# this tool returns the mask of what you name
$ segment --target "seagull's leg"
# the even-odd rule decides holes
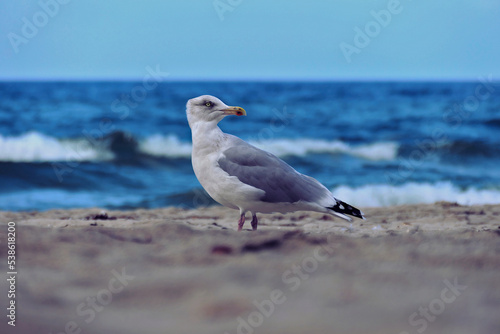
[[[258,223],[258,219],[255,213],[253,213],[252,216],[251,227],[252,225],[253,230],[257,230]]]
[[[245,213],[243,213],[245,212],[241,213],[240,220],[239,218],[238,225],[238,231],[241,231],[245,221]]]

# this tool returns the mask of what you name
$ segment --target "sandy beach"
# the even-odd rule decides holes
[[[444,202],[428,205],[409,205],[385,208],[363,208],[368,220],[354,220],[351,224],[322,214],[299,212],[292,214],[261,215],[259,231],[250,231],[248,221],[244,231],[236,232],[238,212],[218,206],[188,210],[173,207],[153,210],[108,211],[97,208],[35,212],[0,212],[0,252],[3,260],[7,257],[7,222],[16,222],[16,328],[9,326],[5,314],[0,327],[3,333],[324,333],[499,333],[500,326],[500,205],[466,206]],[[4,278],[0,284],[2,309],[6,315],[8,283]],[[5,259],[0,267],[5,274],[8,270]]]

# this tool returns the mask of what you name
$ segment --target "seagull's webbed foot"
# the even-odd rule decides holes
[[[253,214],[252,218],[251,225],[253,229],[253,230],[257,230],[258,223],[258,219],[256,215],[257,214]]]
[[[238,222],[238,231],[241,231],[245,221],[245,213],[242,213]],[[252,223],[253,225],[253,221],[252,219]]]

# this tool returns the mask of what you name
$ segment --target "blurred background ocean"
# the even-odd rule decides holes
[[[442,200],[464,204],[500,203],[500,44],[494,40],[500,30],[500,2],[495,0],[426,1],[364,0],[303,2],[298,0],[276,1],[197,0],[187,1],[129,1],[5,0],[0,2],[0,210],[44,210],[54,208],[95,207],[122,209],[174,206],[193,207],[213,204],[195,178],[190,162],[191,140],[185,113],[186,100],[204,94],[215,95],[228,104],[244,107],[249,116],[226,118],[220,125],[223,129],[283,158],[301,172],[313,176],[332,190],[337,197],[360,207],[433,202]]]
[[[315,177],[340,198],[359,206],[382,206],[411,203],[430,203],[442,200],[464,204],[499,203],[500,196],[500,86],[489,83],[486,77],[483,82],[460,83],[394,82],[164,82],[144,86],[143,82],[3,82],[0,87],[0,210],[44,210],[54,208],[99,207],[115,209],[150,208],[172,206],[193,207],[212,204],[194,176],[190,162],[191,140],[185,113],[186,100],[202,94],[216,95],[230,105],[238,105],[247,109],[248,117],[227,117],[220,124],[221,128],[281,157],[301,172]]]

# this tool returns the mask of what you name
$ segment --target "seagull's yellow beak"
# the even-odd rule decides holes
[[[241,116],[245,116],[247,115],[245,110],[243,108],[236,106],[231,106],[229,107],[221,110],[224,112],[224,115],[232,115]]]

